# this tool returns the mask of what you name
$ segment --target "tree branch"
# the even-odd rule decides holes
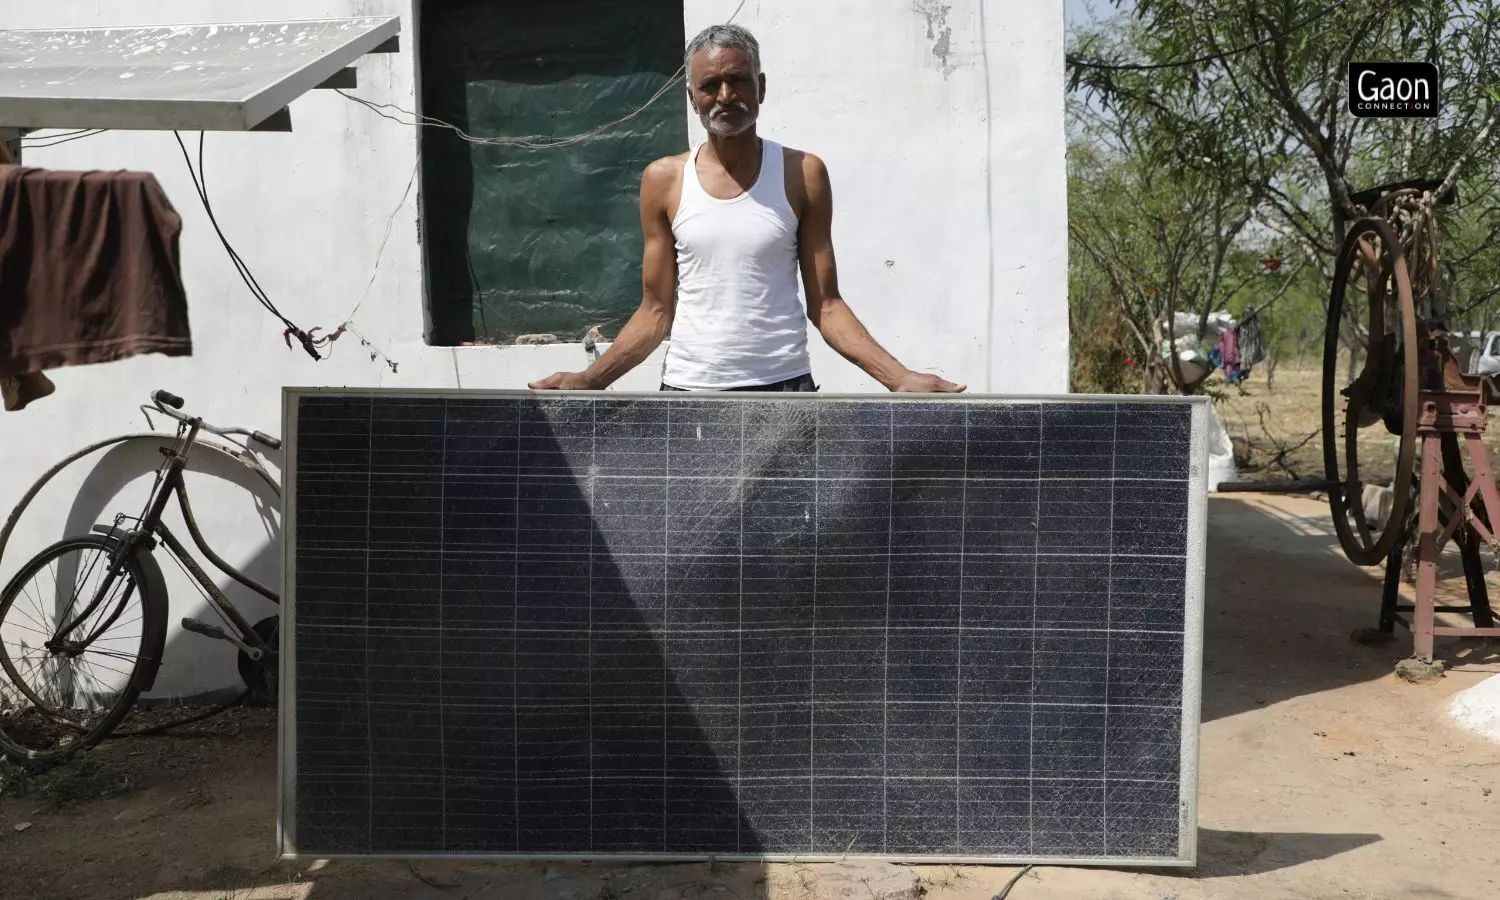
[[[1283,34],[1270,42],[1271,53],[1268,59],[1266,52],[1257,53],[1270,78],[1271,93],[1302,133],[1319,166],[1323,170],[1335,211],[1347,219],[1353,217],[1354,211],[1342,170],[1335,165],[1334,155],[1329,145],[1330,137],[1322,132],[1321,127],[1303,107],[1290,83],[1287,71],[1287,52],[1286,39]],[[1267,26],[1273,35],[1280,35],[1282,30],[1269,15],[1257,9],[1256,14]]]
[[[1231,298],[1244,288],[1259,276],[1258,273],[1246,276],[1230,290],[1224,292],[1223,295],[1226,301]]]
[[[1487,256],[1495,251],[1496,238],[1500,238],[1500,223],[1492,226],[1484,238],[1477,242],[1473,248],[1467,253],[1453,257],[1449,260],[1450,264],[1456,267],[1461,267],[1481,256]]]
[[[1463,308],[1455,313],[1455,315],[1463,315],[1484,304],[1489,300],[1500,295],[1500,288],[1494,288],[1478,294],[1476,299],[1471,298],[1471,302]]]
[[[1271,298],[1258,306],[1252,307],[1250,312],[1245,313],[1245,318],[1253,314],[1257,314],[1269,308],[1287,293],[1307,264],[1305,263],[1288,273],[1281,286]]]
[[[1319,436],[1319,432],[1315,430],[1293,445],[1275,436],[1268,425],[1266,420],[1269,407],[1263,402],[1257,405],[1258,420],[1263,433],[1276,450],[1269,464],[1276,466],[1286,472],[1289,477],[1295,479],[1300,477],[1298,472],[1286,461],[1289,456]]]
[[[1389,2],[1379,6],[1366,15],[1350,32],[1350,37],[1336,58],[1335,64],[1332,68],[1332,76],[1329,80],[1331,90],[1336,94],[1341,89],[1354,53],[1359,44],[1377,24],[1394,12],[1399,3]]]
[[[1490,114],[1484,125],[1460,156],[1455,161],[1440,185],[1433,195],[1433,203],[1437,202],[1444,198],[1454,185],[1461,169],[1486,143],[1500,118],[1500,104],[1492,102]]]
[[[1409,177],[1411,170],[1411,164],[1416,142],[1416,133],[1418,121],[1416,118],[1409,119],[1404,130],[1400,170],[1404,177]]]
[[[1114,259],[1142,283],[1149,281],[1149,277],[1145,271],[1132,264],[1128,259],[1130,255],[1125,248],[1118,243],[1122,234],[1128,234],[1127,230],[1114,228],[1100,220],[1097,214],[1091,214],[1086,217],[1091,220],[1097,232],[1109,243]],[[1075,231],[1070,227],[1071,231],[1082,240],[1083,234],[1082,230]]]
[[[1315,220],[1313,216],[1301,207],[1286,191],[1272,183],[1266,183],[1263,192],[1265,201],[1277,207],[1278,211],[1294,224],[1310,234],[1320,231],[1322,223]]]
[[[1315,228],[1298,220],[1301,212],[1288,199],[1285,204],[1275,197],[1268,195],[1265,202],[1286,219],[1285,226],[1296,230],[1304,247],[1315,254],[1331,258],[1336,253],[1330,246],[1324,243],[1324,234],[1321,228]]]
[[[1314,266],[1325,279],[1331,280],[1332,272],[1324,261],[1324,256],[1299,230],[1268,215],[1262,210],[1257,210],[1254,219],[1262,225],[1295,242],[1301,247],[1308,262]]]
[[[1104,271],[1114,290],[1112,291],[1116,304],[1138,343],[1144,356],[1152,352],[1152,344],[1136,322],[1127,298],[1130,286],[1112,262],[1079,230],[1075,230],[1074,235],[1078,242]]]

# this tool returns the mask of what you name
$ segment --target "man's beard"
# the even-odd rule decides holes
[[[744,104],[737,103],[726,105],[717,103],[706,113],[700,113],[700,120],[707,131],[719,137],[733,137],[744,133],[756,124],[756,118]],[[726,121],[717,119],[716,114],[721,111],[733,109],[745,113],[743,124],[737,126]]]

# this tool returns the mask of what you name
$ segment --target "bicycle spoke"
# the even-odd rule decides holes
[[[89,703],[89,698],[96,693],[89,690],[91,684],[96,686],[101,684],[101,680],[94,673],[89,663],[81,658],[74,660],[76,672],[75,679],[70,686],[79,706]]]
[[[76,709],[82,710],[88,705],[91,694],[89,688],[90,684],[97,684],[98,680],[87,667],[87,663],[79,659],[75,658],[70,660],[70,677],[67,685],[72,701],[69,706]]]
[[[26,684],[26,676],[36,669],[40,662],[37,662],[28,667],[23,672],[18,665],[18,677],[17,681],[19,687],[22,684]],[[29,657],[24,654],[18,662],[24,663]]]
[[[143,616],[139,616],[130,620],[118,621],[114,623],[117,626],[126,626],[143,621]],[[118,637],[114,637],[115,640],[122,639]]]
[[[84,655],[102,656],[108,658],[128,662],[136,662],[142,658],[138,655],[128,654],[116,651],[109,651],[103,650],[92,649],[84,651]]]
[[[21,674],[23,682],[26,676],[37,669],[37,668],[48,660],[53,658],[50,653],[41,656],[37,663],[34,664],[22,673]]]
[[[87,676],[95,685],[102,685],[106,683],[104,679],[99,678],[95,673],[94,668],[96,664],[80,657],[75,660]],[[99,664],[99,668],[101,668],[108,672],[121,676],[127,679],[127,684],[131,674],[105,665]],[[126,685],[121,685],[119,689],[123,689]]]
[[[113,554],[101,552],[95,555],[94,561],[89,564],[88,568],[75,577],[75,597],[79,591],[77,591],[83,580],[87,579],[101,559],[108,559],[109,563],[106,567],[106,572],[113,563]]]
[[[32,620],[40,623],[44,623],[50,619],[41,601],[37,598],[31,597],[29,590],[23,592],[23,595],[32,600],[33,604],[41,618],[38,620]]]
[[[100,560],[109,555],[101,552],[96,554],[87,567],[79,567],[73,578],[73,594],[68,604],[65,616],[59,616],[69,621],[58,630],[66,629],[71,634],[80,634],[86,638],[90,634],[89,621],[93,616],[110,609],[113,598],[112,594],[101,596],[95,601],[94,592],[85,592],[82,587],[89,580]],[[79,600],[86,595],[89,599],[84,605],[85,612],[75,619],[75,613]]]
[[[10,627],[20,630],[29,631],[42,636],[43,638],[50,639],[51,635],[44,631],[17,623],[11,623]]]
[[[97,603],[93,603],[94,591],[84,592],[82,582],[75,583],[75,603],[79,597],[88,596],[90,602],[94,608],[76,624],[75,631],[86,636],[92,632],[90,620],[97,616],[102,619],[106,611],[112,607],[113,599],[112,594],[102,596]],[[92,571],[92,564],[89,570],[80,578],[86,578]]]
[[[92,657],[101,657],[117,661],[132,662],[138,659],[138,657],[130,657],[118,656],[102,651],[89,650],[71,660],[81,666],[97,666],[112,673],[128,677],[132,673],[117,669],[99,662],[91,661]]]
[[[145,661],[145,641],[159,638],[160,614],[151,607],[154,598],[141,593],[138,564],[120,556],[118,543],[91,537],[64,540],[28,563],[6,597],[0,597],[0,624],[7,628],[0,648],[9,678],[0,677],[0,702],[7,711],[0,719],[0,735],[7,747],[40,759],[61,757],[100,740],[123,718],[139,691],[135,680]]]
[[[46,627],[46,624],[32,617],[22,608],[18,604],[11,607],[18,612],[26,616],[27,619],[41,628],[46,633],[52,636],[56,632],[49,632]]]

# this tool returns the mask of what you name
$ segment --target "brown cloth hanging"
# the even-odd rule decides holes
[[[0,166],[0,378],[24,380],[49,369],[105,362],[150,353],[177,356],[192,355],[186,295],[181,276],[179,244],[182,223],[153,174],[127,171],[54,171],[22,166]]]

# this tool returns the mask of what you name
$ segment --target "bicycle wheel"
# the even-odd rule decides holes
[[[134,554],[120,555],[120,541],[100,534],[65,539],[47,548],[21,568],[0,594],[0,667],[7,681],[0,684],[0,751],[21,759],[41,760],[61,758],[103,740],[127,714],[159,664],[165,644],[166,597],[157,595],[141,561]]]
[[[1426,333],[1414,312],[1411,285],[1400,240],[1387,221],[1364,217],[1350,226],[1335,267],[1325,337],[1322,410],[1325,468],[1333,524],[1347,557],[1357,565],[1372,566],[1382,562],[1395,544],[1408,512],[1414,478],[1418,392],[1418,345]],[[1372,522],[1366,514],[1364,488],[1369,485],[1387,486],[1390,492],[1389,514]]]

